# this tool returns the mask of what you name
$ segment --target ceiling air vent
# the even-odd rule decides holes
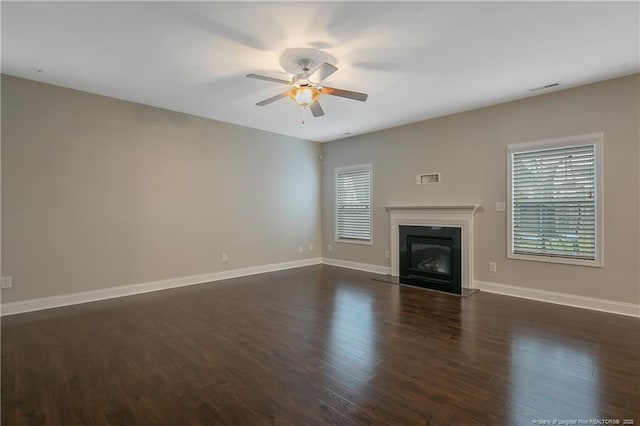
[[[416,177],[416,183],[419,184],[436,184],[440,183],[440,174],[438,173],[421,173],[423,174],[418,174]]]
[[[530,89],[530,92],[534,92],[538,91],[545,90],[558,86],[559,86],[559,82],[554,82],[556,83],[551,83],[543,86],[537,87]]]

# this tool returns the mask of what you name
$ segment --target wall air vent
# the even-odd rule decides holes
[[[559,86],[559,82],[554,82],[556,83],[551,83],[543,86],[537,87],[530,89],[530,92],[534,92],[538,91],[545,90],[555,87]]]
[[[438,173],[421,173],[423,174],[418,174],[416,177],[416,183],[419,184],[435,184],[440,183],[440,174]]]

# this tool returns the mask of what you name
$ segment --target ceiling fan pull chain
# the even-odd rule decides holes
[[[303,107],[302,110],[302,123],[304,126],[305,122],[305,113],[306,107]]]

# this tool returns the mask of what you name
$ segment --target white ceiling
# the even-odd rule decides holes
[[[639,2],[583,2],[373,2],[37,2],[2,2],[2,69],[4,73],[255,128],[320,142],[344,138],[346,133],[357,134],[534,95],[529,89],[558,81],[561,89],[639,72]],[[285,86],[244,77],[250,72],[285,78],[291,77],[281,67],[281,55],[290,48],[318,48],[334,60],[339,70],[325,81],[325,85],[369,93],[369,98],[365,103],[329,96],[320,98],[326,115],[320,118],[308,118],[302,126],[300,109],[288,98],[260,108],[254,103],[284,91]]]

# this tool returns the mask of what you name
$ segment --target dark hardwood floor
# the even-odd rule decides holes
[[[626,317],[483,293],[462,298],[370,280],[371,274],[326,266],[314,266],[2,318],[1,412],[3,425],[176,425],[349,424],[422,425],[531,425],[545,420],[568,421],[592,421],[632,419],[640,425],[640,320]]]

